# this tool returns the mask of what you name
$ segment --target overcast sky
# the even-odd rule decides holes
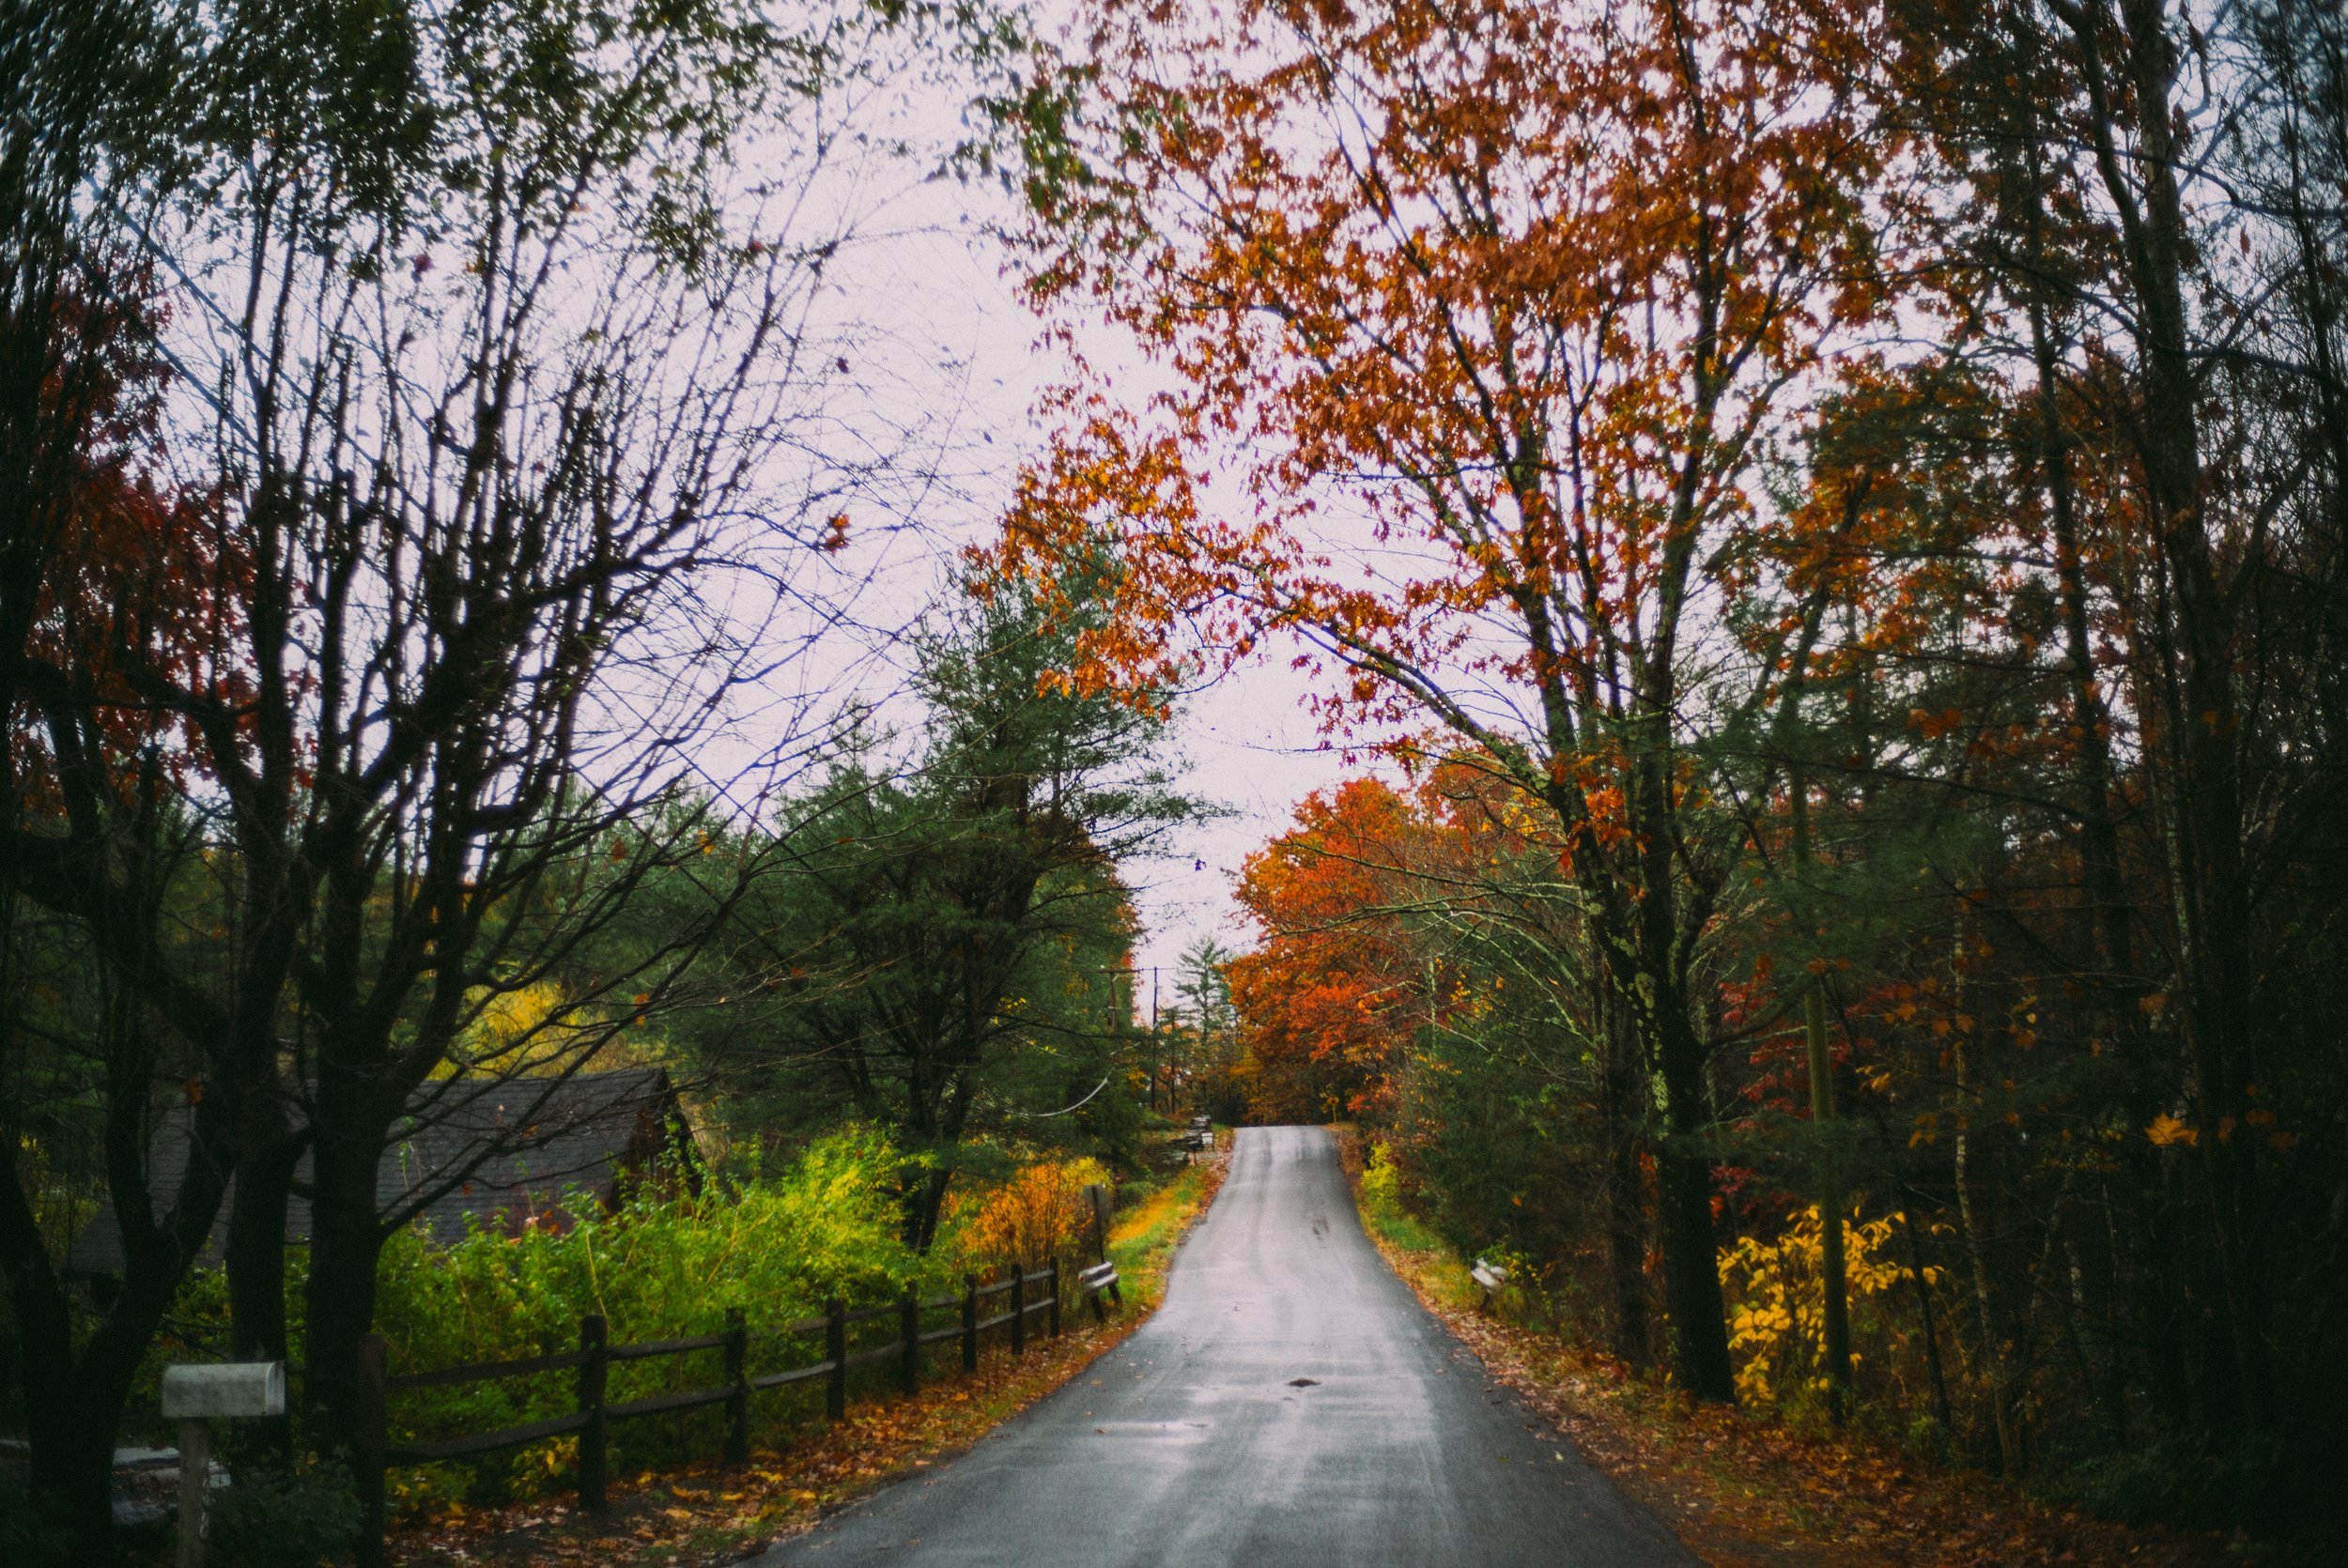
[[[880,694],[901,687],[908,661],[901,635],[924,606],[935,600],[962,546],[993,538],[1020,463],[1042,453],[1048,432],[1034,412],[1040,396],[1068,370],[1041,342],[1042,324],[1018,297],[1005,247],[986,233],[1009,215],[1000,192],[950,180],[912,180],[901,167],[859,175],[841,191],[863,237],[838,270],[837,316],[862,337],[856,366],[876,422],[926,424],[927,471],[853,507],[856,546],[834,562],[843,581],[860,583],[835,645],[794,678],[806,689]],[[1161,993],[1171,1002],[1173,968],[1182,951],[1204,935],[1241,946],[1248,937],[1232,920],[1231,885],[1245,856],[1288,824],[1305,796],[1367,767],[1323,746],[1303,704],[1307,679],[1288,666],[1295,650],[1273,649],[1256,662],[1196,694],[1183,710],[1169,761],[1186,762],[1188,789],[1228,814],[1177,836],[1165,858],[1127,866],[1146,929],[1135,962],[1161,968]],[[1129,384],[1142,374],[1106,330],[1084,342],[1085,354]],[[1146,976],[1136,999],[1148,1007]]]
[[[1304,702],[1307,678],[1288,666],[1293,651],[1275,650],[1192,696],[1182,714],[1171,760],[1186,763],[1190,790],[1228,814],[1179,834],[1165,859],[1128,866],[1146,931],[1135,959],[1140,968],[1162,967],[1162,992],[1170,1004],[1173,968],[1182,951],[1204,935],[1243,946],[1248,935],[1232,922],[1231,888],[1244,857],[1287,825],[1305,796],[1363,768],[1323,746]],[[969,475],[969,493],[948,534],[955,541],[992,536],[1017,461],[1040,453],[1047,431],[1032,413],[1037,397],[1063,367],[1038,345],[1039,322],[1016,298],[1001,269],[1001,251],[983,238],[966,234],[917,248],[921,257],[906,286],[923,295],[941,339],[966,353],[968,395],[959,446],[993,457]],[[910,604],[936,579],[946,541],[927,526],[892,539],[885,580],[905,585],[883,592],[884,601]],[[1116,344],[1104,333],[1087,353],[1113,358]]]

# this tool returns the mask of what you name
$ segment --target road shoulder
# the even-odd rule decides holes
[[[1570,1345],[1554,1333],[1504,1320],[1478,1309],[1480,1292],[1447,1249],[1400,1246],[1360,1203],[1361,1148],[1351,1129],[1337,1128],[1342,1159],[1367,1234],[1399,1278],[1488,1371],[1551,1423],[1623,1492],[1665,1523],[1692,1552],[1716,1568],[1870,1568],[1889,1564],[1960,1568],[2205,1568],[2243,1562],[2218,1541],[2159,1529],[2133,1529],[2042,1505],[1992,1478],[1923,1463],[1824,1434],[1799,1433],[1781,1421],[1697,1403],[1605,1355]]]

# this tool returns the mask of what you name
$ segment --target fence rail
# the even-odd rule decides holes
[[[383,1559],[384,1470],[470,1456],[579,1434],[579,1506],[595,1513],[605,1507],[608,1430],[610,1422],[720,1406],[727,1407],[724,1461],[748,1462],[749,1394],[825,1379],[827,1416],[835,1423],[845,1417],[849,1372],[894,1360],[901,1392],[918,1392],[922,1351],[959,1340],[965,1372],[979,1365],[981,1335],[1007,1324],[1012,1353],[1024,1354],[1030,1317],[1046,1313],[1046,1333],[1061,1332],[1061,1269],[1058,1259],[1032,1272],[1014,1263],[992,1284],[966,1274],[962,1292],[923,1299],[909,1289],[894,1301],[851,1311],[835,1299],[824,1314],[753,1331],[739,1311],[731,1311],[723,1332],[634,1344],[610,1345],[603,1316],[581,1319],[579,1349],[526,1358],[389,1375],[384,1340],[371,1333],[362,1345],[355,1468],[363,1515],[358,1557],[362,1568],[380,1568]],[[572,1369],[578,1372],[577,1410],[512,1427],[396,1446],[388,1441],[390,1394],[498,1380]],[[707,1351],[724,1352],[723,1383],[616,1402],[607,1399],[610,1365]],[[823,1359],[755,1376],[747,1374],[749,1343],[807,1338],[821,1333]],[[847,1347],[851,1327],[890,1319],[897,1329],[888,1341],[853,1352]],[[924,1329],[925,1314],[958,1309],[958,1323]],[[980,1302],[1005,1294],[1011,1299],[1004,1311],[981,1317]]]
[[[573,1351],[506,1361],[480,1363],[387,1376],[384,1383],[388,1391],[398,1391],[420,1388],[448,1386],[561,1370],[581,1364],[586,1353]]]

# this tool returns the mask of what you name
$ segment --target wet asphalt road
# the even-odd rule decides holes
[[[1180,1251],[1165,1302],[1151,1322],[1059,1391],[1005,1424],[952,1463],[889,1488],[761,1559],[765,1565],[905,1564],[927,1568],[1044,1568],[1066,1565],[1577,1564],[1690,1568],[1696,1562],[1656,1520],[1624,1499],[1428,1315],[1378,1255],[1359,1226],[1329,1133],[1317,1128],[1243,1129],[1220,1196]]]

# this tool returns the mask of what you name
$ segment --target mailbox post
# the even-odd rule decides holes
[[[204,1545],[204,1519],[210,1467],[208,1420],[215,1418],[249,1418],[282,1415],[286,1408],[286,1375],[283,1361],[243,1363],[175,1365],[165,1368],[162,1392],[162,1415],[179,1422],[180,1490],[179,1525],[177,1568],[201,1568]]]
[[[1082,1195],[1089,1214],[1097,1260],[1106,1261],[1105,1241],[1109,1222],[1111,1200],[1109,1189],[1103,1184],[1086,1184],[1082,1190]]]

